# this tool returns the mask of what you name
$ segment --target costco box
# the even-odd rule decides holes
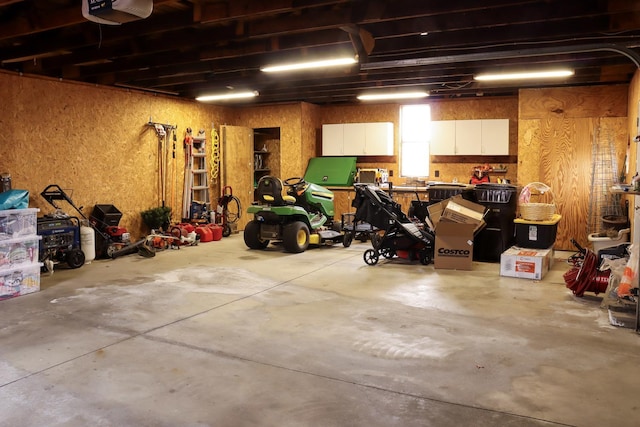
[[[438,269],[448,269],[471,270],[473,261],[473,242],[475,234],[486,225],[484,221],[485,207],[462,198],[460,194],[445,200],[428,206],[429,216],[435,227],[435,238],[434,267]]]
[[[463,224],[450,221],[445,219],[441,219],[436,226],[434,258],[434,267],[437,269],[447,269],[472,270],[473,254],[473,239],[477,224]]]
[[[553,248],[539,249],[524,248],[513,246],[501,254],[500,265],[500,276],[523,278],[539,280],[543,278],[553,263]]]
[[[464,199],[459,194],[449,199],[440,217],[458,223],[472,224],[479,228],[484,224],[484,220],[483,220],[486,210],[485,206]]]
[[[434,226],[438,223],[446,206],[448,203],[448,199],[439,202],[428,205],[427,209],[429,213],[429,217]]]
[[[463,199],[461,195],[457,195],[448,199],[428,206],[429,216],[435,227],[442,219],[451,222],[463,224],[473,224],[475,227],[474,232],[476,233],[486,225],[484,221],[484,216],[486,212],[486,208],[482,205]]]

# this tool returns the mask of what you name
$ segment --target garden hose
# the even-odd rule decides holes
[[[212,154],[211,163],[211,181],[216,182],[219,172],[220,153],[219,136],[217,131],[212,124],[212,145],[211,156]]]

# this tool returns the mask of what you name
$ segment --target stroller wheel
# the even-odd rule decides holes
[[[378,263],[379,257],[377,250],[373,249],[369,249],[364,252],[363,256],[365,263],[369,265],[374,265]]]
[[[421,264],[426,265],[430,264],[432,261],[432,257],[428,250],[422,250],[419,255]]]
[[[346,248],[350,246],[353,240],[353,232],[348,231],[344,233],[343,240],[343,246]]]
[[[396,255],[394,250],[388,247],[384,247],[379,249],[380,255],[382,255],[384,258],[389,259],[393,258]]]

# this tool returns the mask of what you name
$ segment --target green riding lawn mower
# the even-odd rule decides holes
[[[311,245],[342,243],[347,246],[341,224],[333,221],[334,211],[333,192],[322,186],[308,182],[299,177],[289,178],[283,181],[273,176],[264,176],[258,182],[255,195],[257,202],[247,209],[247,213],[254,215],[254,219],[247,224],[244,231],[244,242],[250,249],[265,249],[270,242],[281,243],[286,251],[292,253],[302,253]]]

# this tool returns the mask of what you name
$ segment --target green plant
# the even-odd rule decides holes
[[[149,209],[141,212],[142,219],[149,228],[154,229],[166,229],[169,227],[171,220],[171,207],[158,207]]]

